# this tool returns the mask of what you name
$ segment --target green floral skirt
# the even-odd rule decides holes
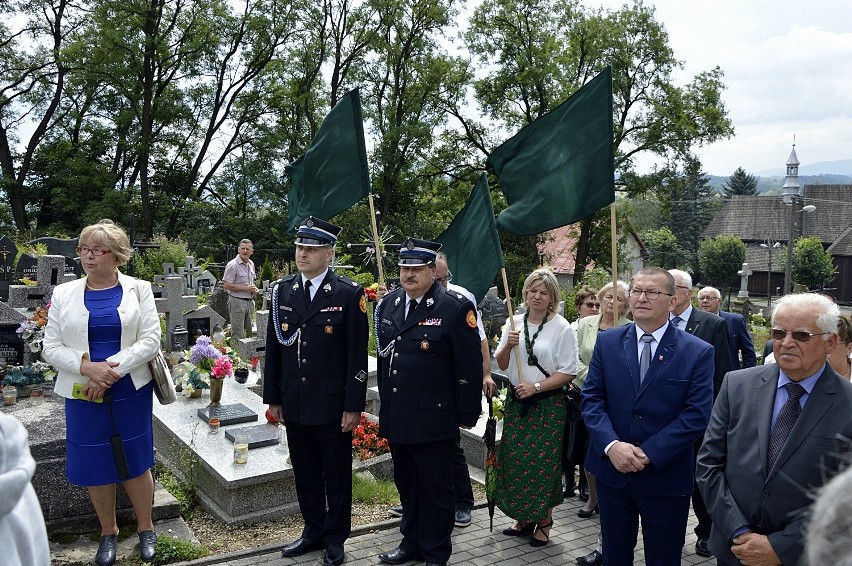
[[[498,459],[496,505],[509,517],[522,522],[530,521],[537,522],[546,518],[547,510],[563,502],[561,459],[566,413],[563,397],[559,395],[542,399],[522,417],[522,406],[519,402],[509,401],[506,406]]]

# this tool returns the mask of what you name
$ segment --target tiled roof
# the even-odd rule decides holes
[[[790,208],[783,203],[781,196],[735,196],[724,203],[723,207],[703,232],[703,237],[715,237],[723,234],[737,236],[745,242],[763,242],[769,239],[786,242],[789,234]],[[803,225],[802,234],[806,236],[818,236],[827,246],[835,241],[852,222],[852,185],[805,185],[802,206],[813,205],[818,209],[812,213],[801,212]]]
[[[749,265],[750,270],[756,272],[764,272],[768,271],[769,263],[769,251],[758,244],[751,244],[746,246],[746,256],[745,260]],[[784,273],[786,266],[786,246],[782,244],[780,247],[772,249],[771,253],[772,269],[772,273]]]
[[[544,261],[549,264],[555,274],[568,274],[573,275],[576,263],[575,264],[576,256],[575,247],[579,230],[579,224],[573,224],[559,228],[550,231],[546,234],[544,243],[540,245],[539,250],[540,254],[544,257]]]
[[[852,225],[849,225],[827,249],[826,251],[833,256],[852,256]]]

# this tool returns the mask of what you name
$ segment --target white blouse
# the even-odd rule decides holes
[[[576,376],[578,368],[578,352],[575,333],[572,329],[569,322],[559,315],[551,313],[548,320],[535,340],[533,347],[534,353],[538,359],[538,364],[550,375],[556,372]],[[517,365],[515,359],[516,353],[520,350],[521,358],[521,365],[524,383],[534,383],[543,381],[546,377],[537,366],[528,364],[528,358],[524,336],[523,315],[516,315],[514,319],[515,323],[515,330],[520,330],[520,342],[517,348],[510,349],[509,365],[505,372],[513,385],[519,384]],[[508,318],[503,328],[498,350],[506,345],[511,327]],[[530,334],[534,335],[540,325],[529,324]]]

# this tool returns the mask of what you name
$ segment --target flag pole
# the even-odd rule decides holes
[[[501,271],[504,287],[504,291],[509,312],[509,318],[510,326],[512,331],[516,331],[514,317],[515,316],[508,284],[507,276],[505,267],[501,267]],[[524,383],[520,355],[519,344],[515,346],[515,350],[519,384]]]
[[[381,287],[385,285],[382,262],[383,248],[380,243],[377,226],[375,207],[374,206],[373,194],[369,192],[368,197],[370,210],[374,245],[375,249],[378,278],[378,282]]]
[[[617,285],[618,281],[617,250],[616,210],[614,201],[610,205],[611,241],[612,282],[613,286],[612,290],[614,315],[613,316],[613,327],[618,326],[619,314],[619,307],[618,303],[619,289]]]

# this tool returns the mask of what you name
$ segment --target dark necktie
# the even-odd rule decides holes
[[[680,324],[683,320],[682,318],[678,316],[673,316],[670,322],[678,328],[680,328]]]
[[[410,300],[409,302],[409,306],[405,320],[407,320],[411,317],[415,310],[418,304],[416,300]]]
[[[641,336],[641,340],[643,343],[643,347],[640,358],[640,384],[642,383],[649,368],[651,359],[651,344],[654,340],[654,337],[650,334],[646,333]]]
[[[768,448],[767,461],[767,472],[771,470],[786,440],[801,412],[800,399],[806,391],[800,384],[791,382],[784,385],[788,393],[788,399],[781,408],[770,436]]]
[[[306,280],[304,286],[304,298],[306,310],[310,306],[311,300],[311,296],[310,289],[312,285],[311,280]]]

